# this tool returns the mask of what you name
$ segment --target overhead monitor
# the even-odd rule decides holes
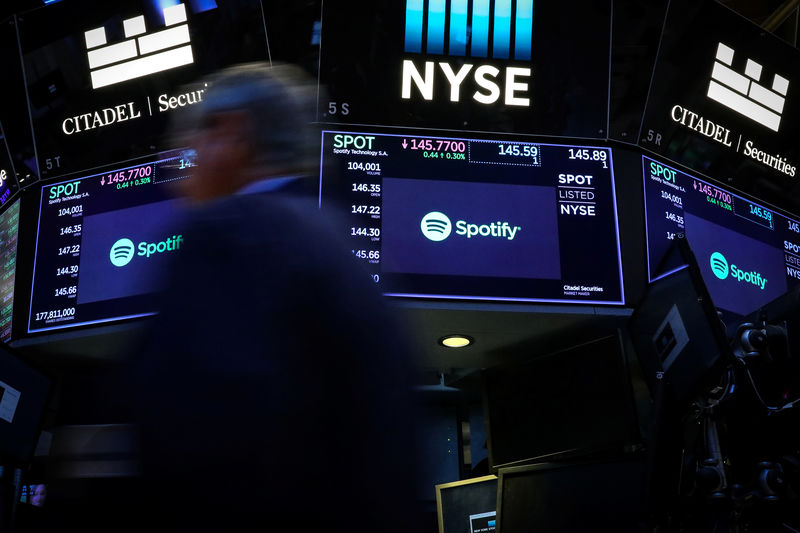
[[[17,173],[21,185],[26,186],[38,178],[30,118],[28,111],[22,63],[19,51],[17,32],[17,18],[13,16],[0,21],[0,75],[3,104],[0,108],[0,135],[4,136],[6,147],[0,141],[0,159],[4,158],[4,151],[8,148],[12,165]]]
[[[611,1],[577,0],[567,3],[526,0],[327,0],[323,3],[320,70],[321,89],[317,120],[321,122],[548,135],[606,139],[608,124],[609,67],[611,36]]]
[[[547,458],[595,455],[609,450],[620,451],[639,440],[629,375],[619,337],[612,335],[546,355],[537,356],[525,361],[486,368],[481,373],[484,395],[484,408],[488,438],[489,462],[492,468],[543,461]]]
[[[153,295],[160,290],[162,276],[172,256],[179,254],[184,243],[180,229],[180,202],[172,187],[178,180],[189,179],[194,162],[194,152],[187,151],[163,154],[158,158],[131,166],[45,184],[39,190],[34,263],[26,332],[32,333],[150,315],[156,312]]]
[[[412,131],[392,134],[358,131],[323,131],[322,138],[321,203],[341,207],[347,215],[338,231],[349,240],[351,252],[364,263],[384,294],[402,297],[623,305],[624,301],[612,155],[605,146],[553,144],[517,138],[431,136]]]
[[[796,141],[800,133],[800,123],[795,119],[800,111],[800,50],[714,0],[671,0],[667,13],[640,133],[639,144],[645,148],[703,174],[722,181],[732,181],[738,189],[761,196],[759,189],[770,191],[779,201],[782,194],[792,190],[800,173],[800,147]]]
[[[497,477],[492,475],[436,485],[436,494],[438,529],[439,533],[495,533],[496,526]]]
[[[689,174],[674,166],[642,156],[649,280],[653,281],[663,274],[658,267],[676,234],[684,233],[695,256],[706,285],[715,305],[729,316],[741,317],[782,295],[789,289],[800,284],[800,221],[762,204],[708,181]]]
[[[18,199],[8,205],[0,214],[0,341],[7,342],[11,339],[15,289],[20,207],[20,200]]]
[[[12,156],[3,128],[2,123],[0,123],[0,206],[8,202],[18,189],[18,182]]]
[[[710,371],[720,364],[731,363],[733,356],[726,334],[726,330],[703,280],[700,267],[683,234],[679,234],[674,239],[661,263],[665,271],[648,286],[645,296],[637,306],[629,322],[630,337],[637,352],[642,370],[654,398],[659,402],[664,401],[677,402],[682,408],[702,392],[708,380],[717,377]]]
[[[190,85],[206,75],[233,64],[269,60],[261,2],[257,0],[173,0],[163,1],[129,0],[110,2],[66,0],[25,13],[19,19],[19,35],[26,79],[28,101],[42,180],[88,170],[175,148],[165,134],[170,120],[178,110],[202,102],[205,87]]]
[[[30,460],[37,443],[52,384],[51,379],[4,347],[0,347],[0,460],[4,466],[12,465],[22,466]]]
[[[545,531],[549,533],[573,533],[579,531],[612,531],[620,533],[639,533],[647,530],[648,517],[644,502],[646,472],[642,458],[622,457],[617,460],[590,462],[562,463],[549,463],[501,469],[499,473],[497,513],[498,532],[506,533]]]

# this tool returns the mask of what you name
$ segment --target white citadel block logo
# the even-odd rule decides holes
[[[124,20],[123,27],[126,40],[118,43],[107,45],[106,29],[102,27],[85,32],[85,37],[93,89],[107,86],[193,63],[194,59],[191,47],[185,4],[178,4],[163,9],[167,29],[147,35],[144,17],[140,16]]]
[[[759,84],[762,72],[762,66],[750,59],[747,60],[744,76],[730,68],[735,50],[719,42],[707,96],[733,110],[777,132],[779,128],[789,83],[787,79],[775,73],[770,90]]]

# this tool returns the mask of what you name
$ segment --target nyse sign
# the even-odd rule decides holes
[[[608,120],[610,1],[574,0],[568,9],[556,3],[527,0],[375,0],[358,2],[330,0],[323,3],[323,33],[320,51],[320,83],[326,87],[326,99],[319,101],[317,118],[319,122],[419,128],[605,138]]]
[[[412,99],[412,84],[424,99],[429,101],[434,99],[435,88],[437,79],[436,72],[440,69],[449,85],[449,101],[458,103],[461,99],[461,86],[473,68],[473,64],[464,64],[456,73],[448,62],[438,62],[439,69],[435,69],[435,63],[431,61],[425,61],[423,73],[418,70],[413,60],[404,60],[402,78],[402,99]],[[497,103],[501,96],[500,86],[496,80],[501,70],[491,65],[481,65],[474,69],[474,84],[480,87],[471,94],[471,98],[480,103],[487,105]],[[503,101],[504,105],[523,106],[530,106],[530,101],[528,94],[528,83],[516,80],[523,78],[529,78],[531,74],[531,68],[506,67],[505,72],[504,96]]]
[[[468,0],[451,0],[449,8],[443,0],[428,1],[427,32],[423,32],[424,6],[422,0],[406,0],[404,49],[406,53],[421,54],[424,48],[427,54],[457,57],[461,66],[456,70],[449,61],[425,61],[421,72],[414,60],[406,58],[402,64],[402,99],[412,99],[411,85],[415,85],[424,100],[430,101],[434,99],[436,80],[440,80],[443,74],[449,85],[449,101],[459,103],[461,85],[472,71],[474,82],[479,88],[470,95],[477,102],[485,105],[496,104],[504,93],[504,105],[530,106],[529,85],[525,79],[531,77],[531,67],[503,65],[505,82],[502,92],[497,80],[502,68],[484,62],[487,57],[506,63],[512,58],[518,61],[530,62],[533,31],[533,0],[515,0],[515,15],[512,19],[512,0],[495,0],[493,13],[487,0],[472,1],[472,25],[468,27]],[[490,25],[493,29],[491,49],[489,46]],[[511,47],[512,34],[515,42]],[[473,59],[463,62],[468,56]]]

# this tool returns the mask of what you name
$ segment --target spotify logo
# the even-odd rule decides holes
[[[727,278],[729,273],[729,267],[728,263],[726,259],[722,254],[718,252],[714,252],[710,258],[710,263],[712,271],[715,275],[719,279],[723,280]]]
[[[162,241],[155,243],[141,242],[135,247],[133,242],[127,238],[120,239],[111,247],[110,254],[110,259],[113,265],[119,267],[123,267],[130,263],[134,255],[135,248],[139,252],[135,254],[149,259],[152,255],[179,250],[183,241],[182,235],[174,235]]]
[[[455,234],[469,239],[476,237],[504,238],[510,242],[523,227],[512,225],[508,222],[498,221],[487,224],[475,224],[462,220],[458,220],[455,225],[456,229]],[[432,241],[438,242],[444,240],[451,234],[452,226],[450,219],[443,213],[435,211],[425,215],[421,222],[421,228],[423,235]]]
[[[719,252],[714,252],[710,257],[710,266],[715,276],[721,280],[727,279],[729,275],[738,282],[748,283],[754,285],[762,290],[764,290],[768,280],[762,276],[758,271],[745,271],[733,263],[729,266],[727,259]]]
[[[450,234],[452,230],[452,225],[450,220],[445,214],[435,211],[429,213],[424,216],[421,222],[421,230],[424,236],[430,240],[437,242],[445,240]]]
[[[122,238],[115,242],[110,251],[110,259],[112,264],[117,267],[121,267],[127,265],[132,259],[134,255],[134,244],[129,238]]]

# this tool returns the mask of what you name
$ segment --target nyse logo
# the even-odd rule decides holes
[[[779,128],[789,84],[788,80],[777,74],[773,77],[770,89],[760,84],[763,66],[748,58],[743,76],[731,68],[735,50],[719,42],[707,95],[710,98],[776,132]]]
[[[142,77],[193,63],[194,59],[191,46],[185,5],[181,3],[162,9],[167,29],[147,34],[144,17],[140,16],[124,20],[123,27],[126,40],[111,45],[107,44],[106,31],[104,26],[84,32],[92,83],[94,89]]]
[[[413,86],[425,100],[433,100],[437,79],[445,78],[449,85],[449,101],[457,102],[461,101],[461,87],[470,75],[477,87],[471,96],[477,102],[488,105],[498,102],[502,94],[504,105],[530,107],[527,78],[531,77],[531,68],[506,66],[504,71],[491,64],[477,64],[482,57],[505,61],[511,60],[530,61],[531,57],[533,19],[533,0],[511,0],[426,0],[406,0],[404,49],[406,53],[448,56],[473,59],[459,61],[459,68],[455,69],[447,60],[418,62],[412,59],[404,59],[402,67],[402,99],[411,99]]]

